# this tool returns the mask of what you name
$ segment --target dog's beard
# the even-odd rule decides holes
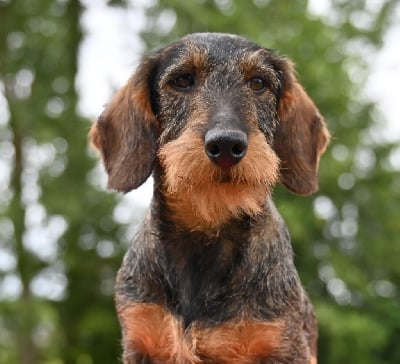
[[[262,133],[250,133],[247,153],[242,160],[227,171],[214,164],[205,154],[203,142],[200,138],[186,131],[177,139],[164,145],[160,150],[158,154],[164,173],[164,193],[173,218],[180,224],[192,230],[216,229],[231,219],[240,217],[244,214],[252,216],[259,214],[262,210],[266,196],[278,179],[279,165],[279,159],[267,142]]]

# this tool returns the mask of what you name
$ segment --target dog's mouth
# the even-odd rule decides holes
[[[225,183],[232,183],[232,177],[228,174],[227,174],[223,176],[222,177],[218,182],[222,184]]]
[[[226,185],[234,185],[238,186],[240,185],[244,186],[249,184],[254,185],[248,178],[249,177],[242,173],[240,167],[238,163],[237,165],[224,169],[220,167],[214,166],[212,171],[209,176],[209,180],[212,185],[219,185],[217,186]],[[201,183],[203,182],[198,181]]]
[[[218,170],[212,178],[215,183],[220,184],[224,184],[231,183],[235,182],[232,173],[231,168],[225,169],[218,168]]]

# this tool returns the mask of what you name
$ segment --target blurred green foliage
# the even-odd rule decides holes
[[[13,297],[0,297],[0,363],[44,363],[106,363],[119,362],[119,326],[113,311],[112,289],[105,290],[103,283],[113,279],[124,249],[116,242],[118,227],[112,219],[113,196],[104,194],[87,182],[88,173],[93,169],[95,161],[87,155],[87,134],[90,124],[76,113],[77,96],[74,85],[77,68],[77,54],[81,35],[79,27],[80,4],[76,1],[19,1],[0,2],[0,74],[1,90],[7,101],[9,121],[0,125],[0,141],[3,153],[0,158],[12,168],[9,178],[4,178],[0,210],[0,225],[11,226],[9,234],[2,228],[0,249],[13,255],[16,260],[7,270],[1,269],[0,278],[3,284],[12,278],[20,280],[21,290]],[[98,244],[108,240],[113,248],[113,254],[105,258],[96,253]],[[50,285],[44,293],[36,288],[40,279]],[[46,245],[53,244],[55,252],[45,255]],[[57,227],[61,232],[56,240],[50,236]],[[56,290],[61,286],[66,288],[57,294]]]
[[[375,131],[383,124],[373,105],[360,96],[369,72],[366,55],[378,51],[397,1],[331,0],[331,10],[323,17],[311,14],[306,0],[163,0],[147,8],[147,21],[142,36],[150,50],[190,32],[211,31],[238,33],[287,56],[295,62],[301,82],[326,118],[333,136],[331,145],[320,164],[320,193],[307,198],[295,196],[278,186],[273,198],[289,226],[296,254],[296,264],[317,311],[320,326],[319,363],[389,364],[400,363],[400,301],[399,297],[400,267],[398,261],[400,254],[400,175],[390,160],[397,146],[377,140]],[[83,9],[77,0],[0,0],[0,113],[0,159],[1,165],[0,206],[0,255],[9,259],[0,261],[0,363],[45,364],[77,363],[120,363],[119,330],[113,306],[112,282],[126,248],[118,242],[125,229],[111,218],[116,198],[99,190],[89,180],[96,162],[88,156],[86,135],[90,124],[76,113],[77,96],[74,86],[79,45],[82,38],[78,20]],[[34,286],[39,279],[49,282],[55,281],[54,290],[42,292]],[[54,240],[54,252],[46,255],[40,244],[41,240]],[[113,1],[111,6],[136,6],[135,2]],[[6,285],[16,287],[14,294],[4,295]],[[59,235],[47,237],[55,229]],[[29,244],[36,240],[36,250]]]

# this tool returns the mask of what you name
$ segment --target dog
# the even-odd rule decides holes
[[[118,273],[115,300],[123,337],[123,363],[128,364],[140,363],[217,364],[315,364],[317,360],[317,324],[313,308],[300,282],[293,260],[293,252],[286,226],[273,204],[271,194],[274,185],[279,182],[296,194],[309,195],[318,189],[317,171],[320,157],[325,150],[330,137],[326,124],[312,101],[297,80],[293,64],[287,59],[240,36],[216,33],[199,33],[189,35],[145,57],[125,86],[120,89],[92,127],[90,133],[91,144],[99,151],[108,175],[108,187],[125,193],[140,186],[153,173],[154,191],[151,204]]]

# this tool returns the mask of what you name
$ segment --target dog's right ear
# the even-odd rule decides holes
[[[127,192],[138,187],[148,178],[152,171],[155,158],[158,130],[157,122],[153,112],[150,97],[150,82],[156,66],[156,58],[147,58],[137,69],[126,85],[120,89],[92,127],[89,134],[90,142],[100,153],[108,175],[108,187],[121,192]]]

